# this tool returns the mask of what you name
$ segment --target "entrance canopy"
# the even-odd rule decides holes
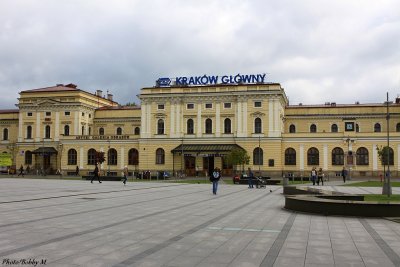
[[[171,151],[174,155],[175,153],[194,154],[200,156],[212,156],[225,155],[229,153],[231,151],[236,148],[240,149],[244,149],[243,148],[236,144],[185,144],[181,144]]]
[[[32,150],[32,154],[47,155],[57,154],[58,153],[56,149],[52,147],[41,147],[37,149],[33,151]]]

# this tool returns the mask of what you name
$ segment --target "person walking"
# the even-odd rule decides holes
[[[100,175],[98,165],[96,164],[93,174],[91,181],[92,184],[93,182],[93,181],[96,177],[97,179],[99,182],[100,183],[102,183],[100,179]]]
[[[253,184],[254,174],[252,171],[250,167],[249,166],[247,174],[248,182],[249,187],[247,188],[254,188]]]
[[[210,177],[210,181],[212,182],[213,186],[213,194],[216,195],[217,193],[218,185],[219,179],[220,181],[221,176],[220,172],[218,168],[216,168],[212,171],[214,172],[211,172]]]
[[[123,177],[124,175],[123,181],[123,183],[125,186],[128,178],[128,173],[129,175],[128,171],[128,167],[126,165],[123,170]]]
[[[18,176],[22,175],[23,178],[24,176],[24,169],[22,164],[20,168],[19,167],[19,172]]]
[[[322,185],[323,185],[323,182],[324,174],[322,170],[322,168],[319,168],[318,172],[317,173],[318,177],[317,180],[317,185],[319,185],[320,180]]]
[[[311,179],[313,183],[314,187],[316,182],[317,176],[317,172],[315,167],[313,167],[311,171]]]
[[[79,166],[76,166],[75,176],[79,176],[79,170],[80,172]]]
[[[341,173],[342,174],[343,182],[345,183],[346,182],[347,172],[346,168],[344,166]]]

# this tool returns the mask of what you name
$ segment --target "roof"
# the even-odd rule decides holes
[[[95,109],[97,110],[139,110],[142,108],[138,105],[136,106],[106,106]]]
[[[172,153],[181,152],[183,151],[183,153],[188,152],[192,152],[211,153],[226,153],[231,151],[236,148],[243,149],[243,148],[236,144],[204,144],[206,145],[200,144],[182,144],[175,148],[175,149],[171,150]]]
[[[145,87],[141,89],[145,89],[164,88],[162,89],[169,88],[189,88],[200,87],[204,88],[211,87],[211,88],[218,87],[232,87],[247,86],[251,86],[270,85],[277,85],[281,86],[281,84],[280,83],[272,82],[266,82],[262,83],[249,83],[229,84],[216,84],[196,85],[179,85],[163,86],[159,86]]]
[[[77,86],[73,84],[69,84],[65,85],[61,84],[57,84],[56,86],[47,87],[43,88],[33,89],[29,90],[21,91],[21,93],[40,92],[52,92],[69,91],[82,91],[79,89],[77,89]]]
[[[0,110],[0,114],[13,113],[19,113],[19,110],[17,109],[3,109],[5,110]]]

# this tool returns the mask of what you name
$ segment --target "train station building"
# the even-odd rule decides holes
[[[131,173],[166,171],[174,175],[182,169],[187,176],[206,175],[211,168],[220,167],[224,176],[231,176],[238,166],[232,166],[224,158],[234,148],[244,149],[251,158],[247,166],[263,175],[274,176],[290,175],[307,176],[313,167],[322,168],[327,175],[336,177],[344,167],[351,168],[352,176],[378,176],[384,170],[377,150],[387,145],[387,104],[390,114],[389,133],[390,139],[389,162],[392,175],[397,177],[400,166],[400,100],[396,99],[389,103],[364,103],[344,104],[331,102],[318,105],[290,105],[284,89],[279,83],[262,82],[252,79],[210,84],[167,83],[160,79],[155,86],[142,88],[138,96],[140,103],[136,106],[123,106],[113,100],[113,95],[97,90],[94,94],[73,84],[59,84],[48,87],[21,91],[16,105],[18,110],[0,110],[0,153],[10,154],[13,168],[18,169],[21,165],[34,171],[41,169],[52,175],[59,169],[65,174],[72,174],[79,166],[81,175],[88,175],[94,168],[96,151],[104,151],[106,160],[100,168],[118,177],[125,165]]]

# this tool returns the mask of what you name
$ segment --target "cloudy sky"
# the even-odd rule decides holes
[[[267,73],[267,81],[282,83],[291,104],[317,104],[327,102],[352,103],[356,101],[372,103],[384,101],[388,90],[392,99],[400,94],[400,1],[396,0],[296,0],[204,0],[200,1],[188,0],[63,0],[0,0],[0,109],[15,108],[19,91],[50,86],[60,83],[76,83],[80,89],[93,92],[97,89],[109,90],[120,104],[139,101],[136,97],[142,87],[153,86],[158,77],[167,77],[205,75],[226,75]]]

